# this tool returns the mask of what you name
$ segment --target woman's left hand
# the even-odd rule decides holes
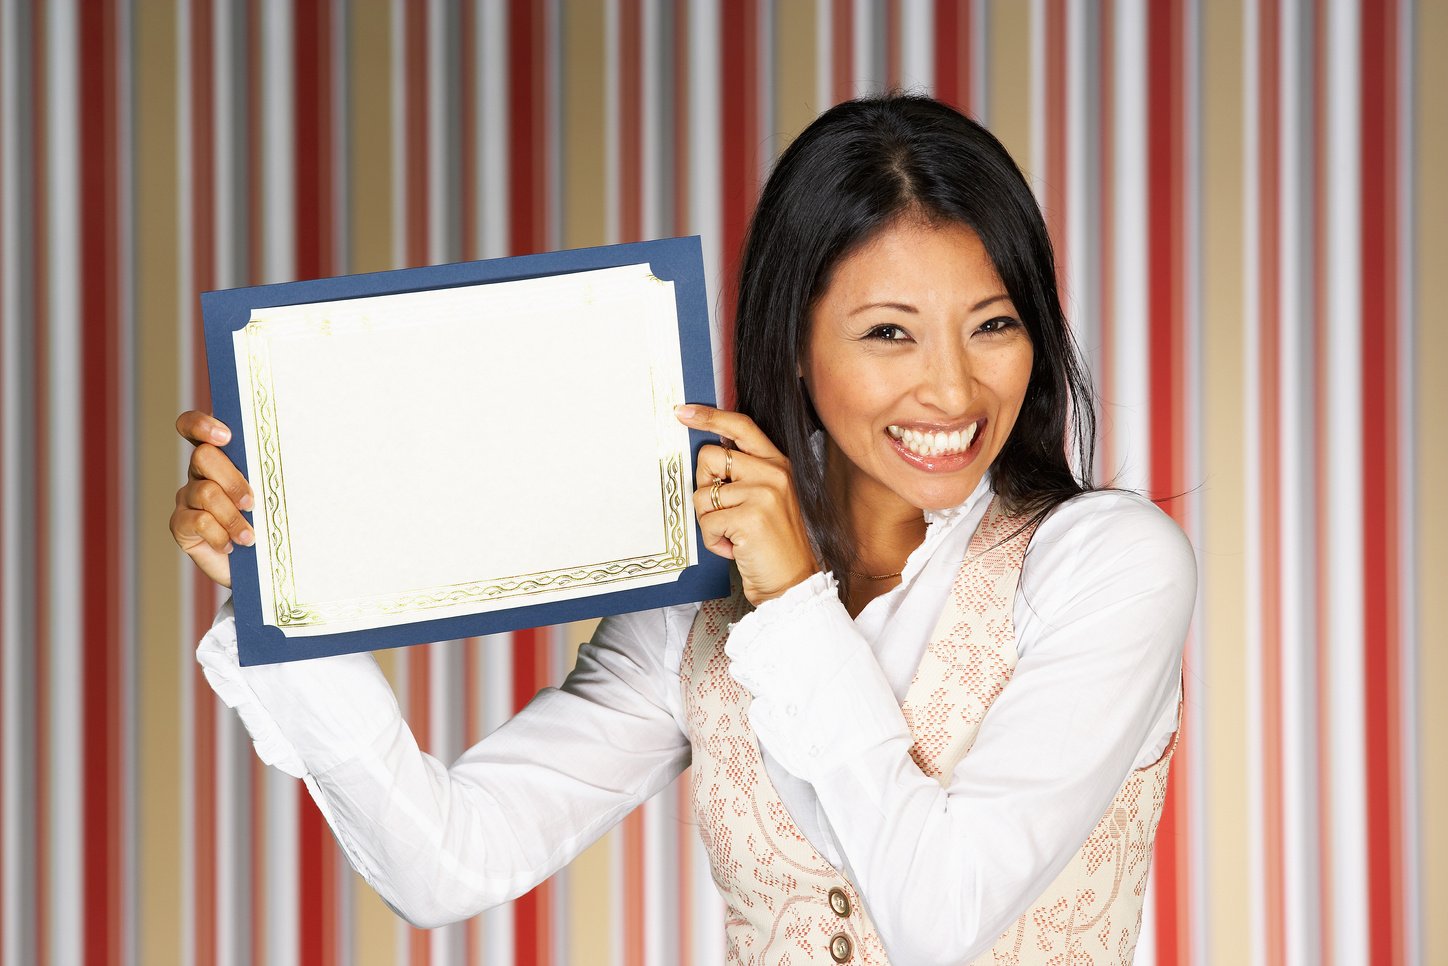
[[[696,470],[695,512],[708,550],[736,562],[746,598],[756,606],[783,593],[819,570],[812,550],[794,486],[789,460],[765,435],[750,418],[742,414],[695,404],[676,408],[676,415],[685,425],[733,440],[738,449],[728,450],[719,445],[705,445],[700,449]]]

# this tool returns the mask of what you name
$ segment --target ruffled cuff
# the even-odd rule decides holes
[[[289,740],[284,736],[244,678],[239,664],[232,602],[229,597],[219,611],[211,629],[204,635],[197,648],[196,657],[211,688],[227,706],[237,712],[248,732],[260,760],[295,778],[302,778],[306,770],[301,758]]]
[[[832,574],[816,574],[773,600],[767,601],[733,625],[725,647],[732,677],[754,697],[749,712],[751,725],[762,745],[787,771],[808,782],[827,774],[871,748],[909,733],[901,709],[869,646],[839,600]]]
[[[239,664],[232,602],[228,599],[197,648],[197,657],[212,688],[227,705],[237,711],[247,729],[262,761],[292,776],[321,775],[338,764],[369,753],[375,740],[395,729],[402,715],[391,687],[371,654],[359,653],[242,668]]]

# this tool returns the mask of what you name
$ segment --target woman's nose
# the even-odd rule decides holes
[[[948,417],[962,414],[976,394],[971,362],[966,351],[939,351],[930,354],[917,392],[921,401],[938,409]]]

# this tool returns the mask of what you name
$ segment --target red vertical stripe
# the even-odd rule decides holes
[[[1401,775],[1397,726],[1399,662],[1397,624],[1398,519],[1397,312],[1397,200],[1396,5],[1364,0],[1361,6],[1361,108],[1362,392],[1364,435],[1378,452],[1363,461],[1364,670],[1369,953],[1373,963],[1392,964],[1402,962],[1401,911],[1401,814],[1398,783]]]
[[[1043,28],[1045,36],[1045,125],[1046,141],[1044,206],[1047,225],[1055,252],[1055,260],[1058,272],[1058,291],[1065,292],[1067,200],[1067,111],[1066,88],[1067,44],[1066,0],[1047,0],[1048,8]]]
[[[547,184],[545,113],[546,101],[546,27],[544,6],[523,0],[509,0],[508,17],[509,64],[508,83],[510,111],[509,124],[509,171],[511,203],[510,228],[510,254],[525,254],[545,250],[547,246],[545,195]]]
[[[88,283],[81,287],[82,349],[82,408],[87,424],[95,428],[82,452],[86,479],[112,479],[118,460],[119,319],[116,311],[117,187],[115,183],[116,71],[114,44],[114,9],[108,1],[79,6],[79,49],[81,269]],[[114,686],[118,668],[118,527],[121,509],[113,498],[115,487],[85,487],[81,509],[87,549],[82,559],[84,672],[81,676],[83,753],[83,900],[85,911],[82,941],[86,963],[103,964],[115,960],[119,930],[119,896],[116,861],[116,820],[119,810],[119,710]]]
[[[1267,964],[1275,966],[1285,963],[1285,909],[1282,682],[1280,500],[1281,472],[1279,458],[1281,435],[1278,375],[1280,363],[1280,320],[1278,311],[1280,283],[1279,166],[1278,140],[1282,113],[1278,95],[1279,18],[1277,0],[1263,0],[1259,13],[1258,88],[1259,109],[1258,126],[1259,234],[1259,451],[1260,471],[1262,606],[1261,644],[1262,718],[1264,892]]]
[[[1179,524],[1187,525],[1183,475],[1185,433],[1183,342],[1185,304],[1183,294],[1182,141],[1185,113],[1183,70],[1183,12],[1181,0],[1148,4],[1147,35],[1148,309],[1149,315],[1150,489],[1157,498],[1171,498],[1165,506]],[[1190,961],[1187,866],[1189,859],[1189,824],[1187,815],[1190,742],[1180,742],[1156,843],[1154,867],[1157,961],[1182,964]]]
[[[970,16],[964,8],[964,0],[934,0],[934,97],[968,114],[969,100],[966,90],[969,73],[965,66],[966,54],[969,48],[962,37]]]
[[[546,966],[551,960],[549,953],[551,908],[549,890],[545,882],[514,901],[514,961],[520,966]],[[544,629],[525,629],[514,632],[513,677],[513,711],[518,713],[547,683],[547,663],[548,631]]]
[[[853,0],[833,0],[831,12],[831,24],[832,90],[834,103],[850,99],[853,95]]]
[[[759,154],[760,128],[758,116],[759,31],[759,0],[740,0],[721,20],[722,195],[722,244],[725,266],[720,327],[725,348],[723,368],[724,407],[732,407],[733,387],[732,339],[737,298],[738,268],[745,232],[759,188]]]

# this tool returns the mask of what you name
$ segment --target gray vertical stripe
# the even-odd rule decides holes
[[[478,139],[479,189],[477,193],[479,245],[480,254],[486,258],[507,255],[508,223],[508,176],[507,134],[508,128],[507,66],[507,6],[501,3],[483,2],[475,13],[476,45],[475,53],[478,121]]]
[[[81,397],[79,288],[73,283],[80,275],[78,21],[74,0],[58,0],[46,7],[47,108],[48,324],[48,506],[47,521],[48,572],[49,680],[41,685],[49,691],[49,849],[50,869],[48,914],[49,948],[55,964],[81,961],[83,927],[82,788],[83,733],[80,686],[82,617],[84,605],[78,564],[82,558],[80,477],[81,473],[79,401]]]
[[[0,4],[0,190],[0,335],[4,368],[0,376],[0,568],[5,583],[0,590],[0,678],[4,678],[0,715],[0,752],[4,793],[1,805],[4,865],[0,872],[0,919],[5,927],[0,959],[9,964],[36,961],[36,903],[32,884],[37,881],[35,837],[36,713],[34,690],[37,641],[35,572],[28,564],[35,554],[35,383],[34,216],[33,97],[20,94],[29,87],[35,38],[30,4]]]

